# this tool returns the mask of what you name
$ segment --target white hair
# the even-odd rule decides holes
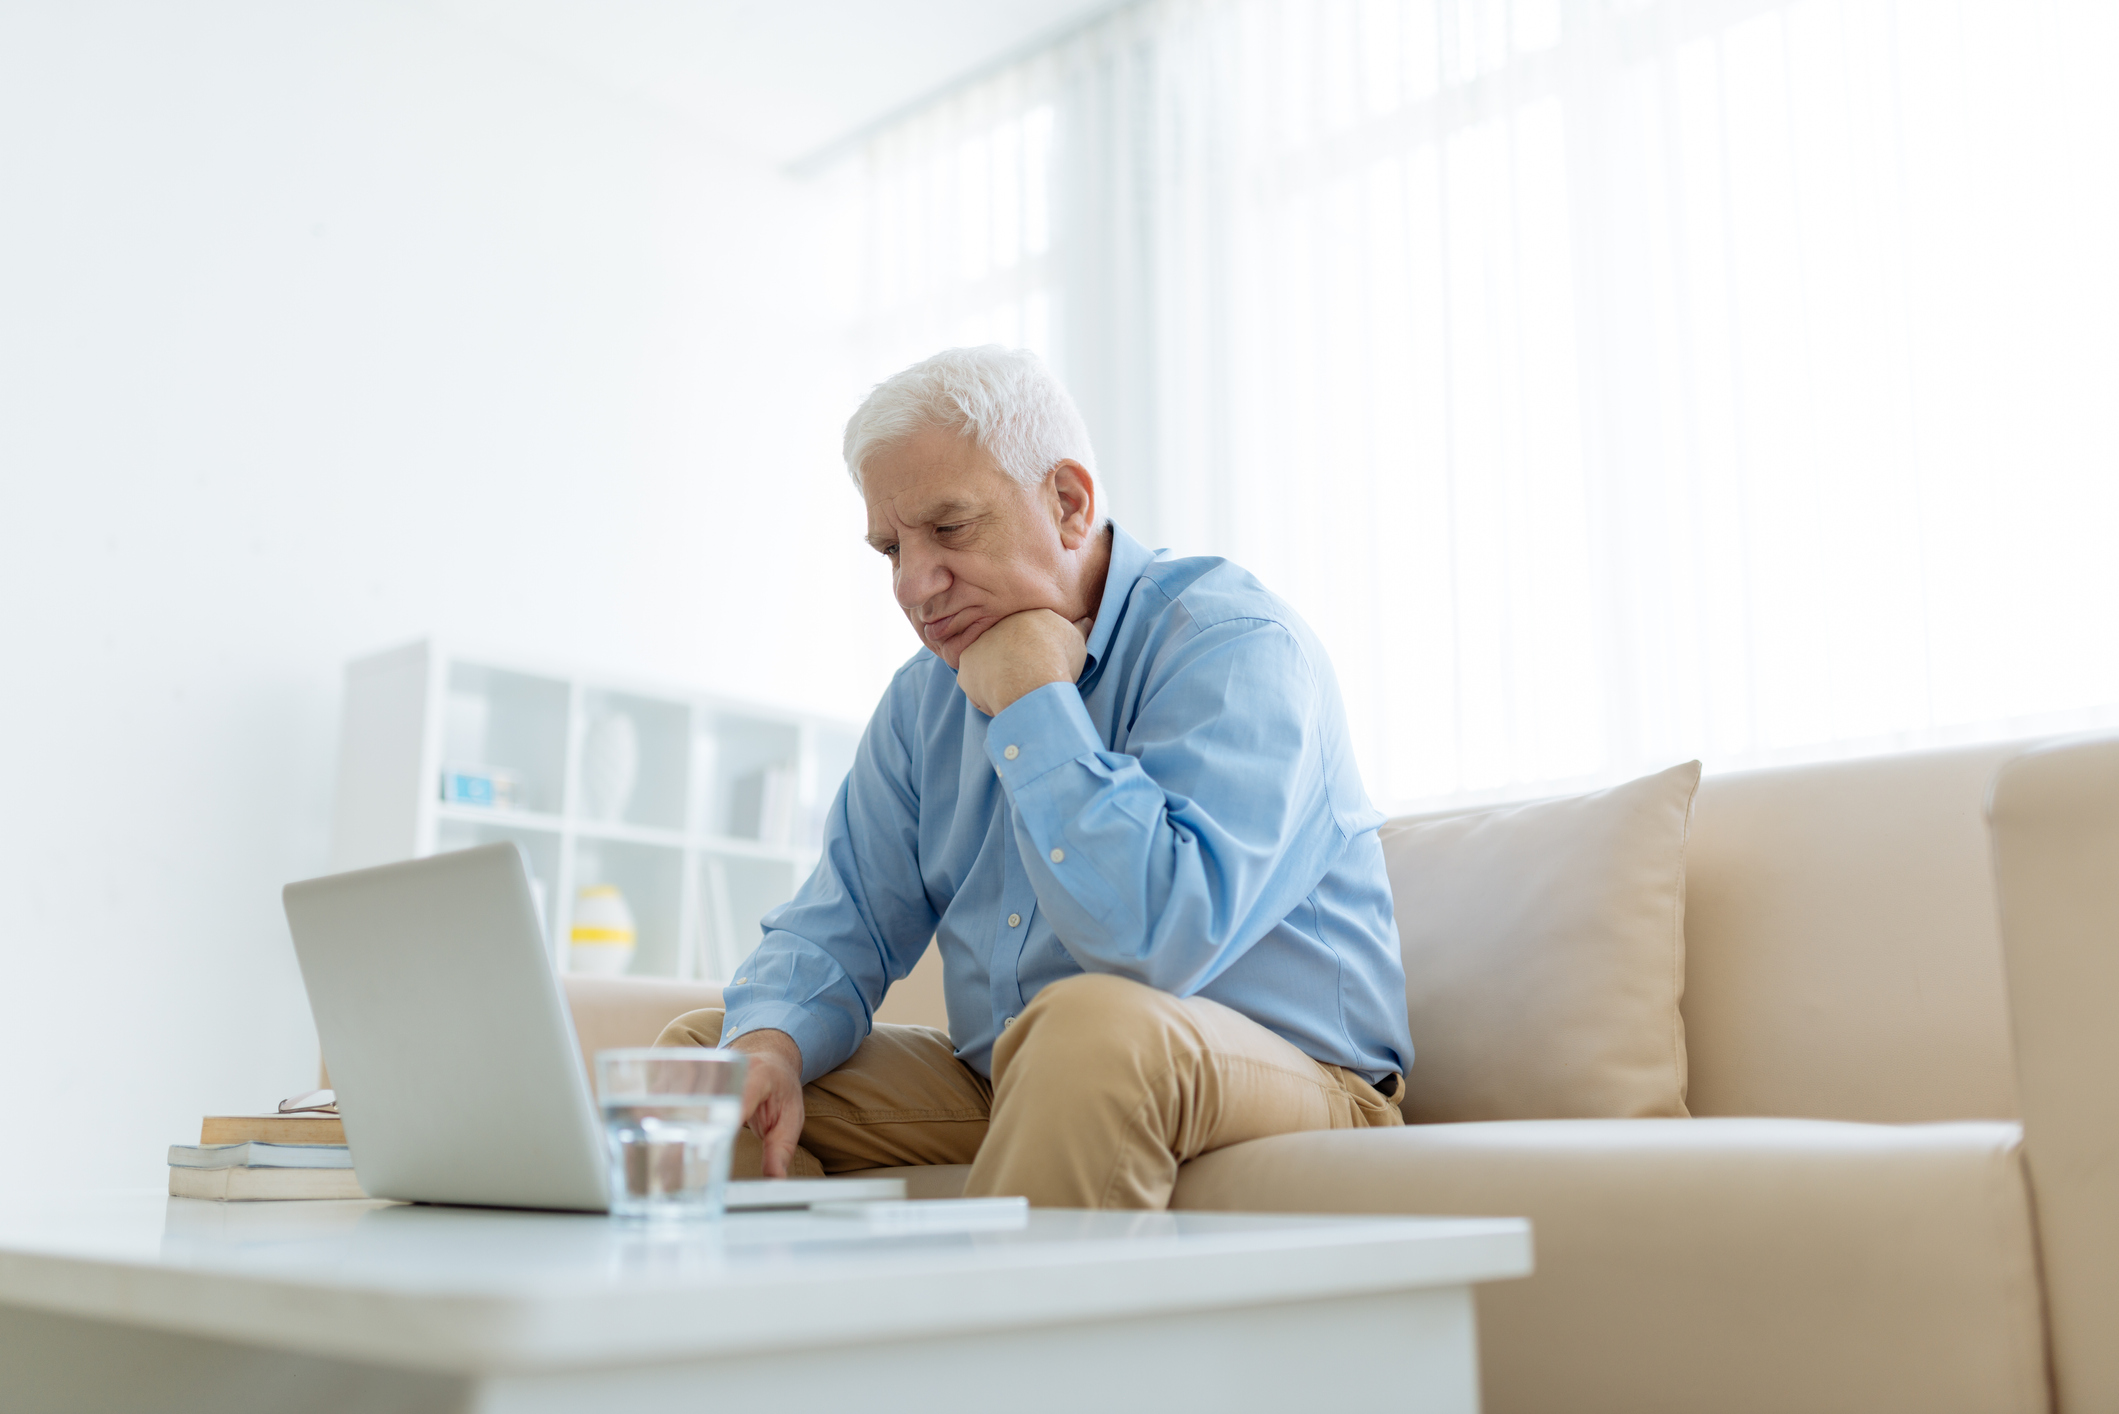
[[[844,433],[843,450],[849,474],[859,488],[865,463],[874,455],[928,428],[940,429],[971,440],[994,459],[1004,473],[1023,486],[1038,486],[1060,461],[1073,459],[1094,474],[1096,462],[1087,429],[1071,397],[1042,361],[1028,350],[988,345],[944,350],[878,383],[849,420]]]

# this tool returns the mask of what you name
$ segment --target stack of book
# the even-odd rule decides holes
[[[356,1177],[340,1118],[328,1113],[280,1113],[248,1116],[212,1116],[204,1118],[199,1145],[173,1145],[169,1151],[171,1195],[225,1201],[305,1199],[357,1199],[365,1196]]]

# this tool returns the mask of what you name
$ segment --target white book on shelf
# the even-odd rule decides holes
[[[730,786],[729,828],[732,836],[756,840],[774,848],[787,848],[793,843],[799,794],[799,775],[792,766],[783,764],[762,766],[735,779]]]
[[[737,777],[730,783],[727,819],[727,833],[734,838],[761,838],[764,782],[763,768]]]

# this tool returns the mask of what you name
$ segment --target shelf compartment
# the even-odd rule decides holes
[[[556,815],[564,808],[571,688],[567,681],[458,661],[450,665],[447,678],[440,767],[483,766],[513,771],[519,784],[518,807],[525,811]],[[439,779],[427,784],[438,795]]]
[[[684,855],[679,848],[626,841],[581,837],[576,840],[572,885],[576,889],[599,885],[615,886],[623,896],[635,921],[636,950],[626,971],[635,975],[683,976],[681,952]],[[571,962],[567,939],[559,940],[563,968]]]
[[[788,849],[796,843],[801,825],[801,728],[799,723],[761,719],[726,710],[706,709],[701,711],[694,746],[699,797],[695,817],[700,834],[726,836]]]
[[[762,939],[761,919],[792,896],[806,873],[795,859],[713,850],[702,852],[696,862],[699,934],[697,953],[700,973],[708,979],[725,982]]]
[[[798,847],[813,853],[821,850],[825,823],[829,812],[854,763],[860,738],[858,733],[816,723],[808,728],[809,749],[804,754],[804,779],[802,783],[803,813],[795,841]]]
[[[693,709],[686,703],[615,690],[585,689],[582,699],[582,744],[573,814],[601,825],[624,825],[681,832],[686,824]],[[606,788],[597,780],[599,736],[619,717],[630,722],[637,747],[636,770],[631,788],[614,811],[603,797]]]

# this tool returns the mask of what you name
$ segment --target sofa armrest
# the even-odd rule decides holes
[[[2119,1409],[2119,1278],[2119,1024],[2119,781],[2119,736],[2058,742],[2011,759],[1997,773],[1988,805],[2025,1136],[2025,1153],[2040,1231],[2059,1412]]]
[[[723,1005],[721,987],[710,983],[661,978],[613,977],[565,974],[560,978],[593,1092],[594,1081],[593,1055],[601,1049],[651,1046],[668,1023],[684,1012]]]

